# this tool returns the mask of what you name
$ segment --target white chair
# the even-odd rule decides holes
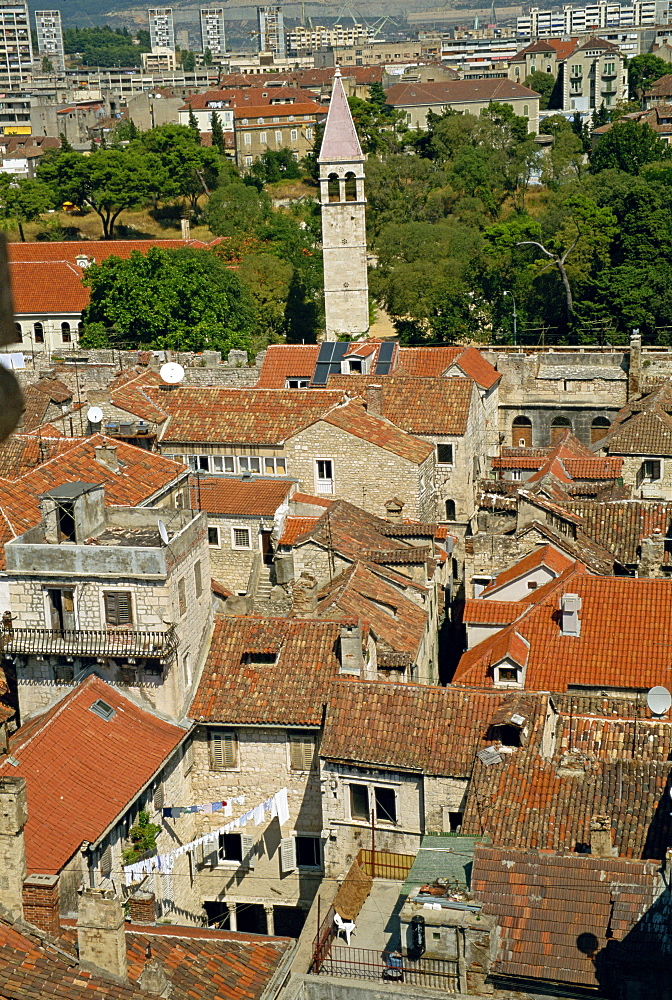
[[[337,929],[337,936],[342,933],[345,935],[346,942],[349,947],[351,935],[355,930],[355,922],[345,920],[336,912],[334,916],[334,922]]]

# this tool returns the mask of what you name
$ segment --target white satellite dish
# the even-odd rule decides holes
[[[101,408],[97,406],[91,406],[87,412],[87,418],[91,424],[97,424],[101,422],[103,418],[103,412]]]
[[[654,686],[647,692],[647,704],[653,716],[662,716],[666,714],[672,705],[672,697],[667,689],[663,686]]]
[[[169,542],[169,538],[166,526],[163,520],[159,519],[158,522],[158,529],[161,540],[167,546]]]
[[[184,369],[179,363],[173,362],[168,362],[163,365],[160,370],[160,377],[166,384],[173,385],[177,384],[183,380],[185,372]]]

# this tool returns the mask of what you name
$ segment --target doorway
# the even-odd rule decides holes
[[[56,631],[74,631],[76,627],[74,607],[74,590],[70,589],[53,589],[49,588],[47,592],[48,596],[51,628]]]
[[[261,533],[262,556],[264,565],[272,565],[273,561],[273,552],[271,540],[273,532],[262,530]]]

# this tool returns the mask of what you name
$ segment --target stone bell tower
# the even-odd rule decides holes
[[[337,67],[319,159],[326,326],[326,340],[335,341],[340,335],[361,336],[369,330],[369,319],[364,182],[364,158],[342,83],[341,74]]]

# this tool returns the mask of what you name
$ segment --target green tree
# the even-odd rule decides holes
[[[135,37],[138,44],[134,44],[133,39],[127,30],[113,30],[107,26],[88,28],[66,28],[63,33],[65,53],[78,58],[83,65],[104,67],[123,66],[140,66],[142,53],[150,50],[149,31],[139,31]]]
[[[379,105],[354,97],[349,97],[348,102],[364,153],[377,153],[383,151],[392,151],[399,152],[403,146],[406,129],[401,127],[403,114],[393,109],[380,109]]]
[[[180,60],[181,68],[187,72],[193,72],[195,69],[195,53],[187,50],[182,50],[180,54]]]
[[[262,184],[273,183],[283,180],[301,178],[301,171],[290,148],[283,148],[279,150],[266,149],[259,159],[252,166],[251,171],[252,175],[260,180]]]
[[[254,308],[246,288],[234,272],[212,251],[187,248],[172,250],[151,248],[145,255],[134,251],[127,260],[112,256],[86,270],[83,281],[91,290],[90,302],[83,314],[84,325],[100,323],[107,329],[115,328],[121,340],[139,345],[184,350],[220,349],[226,352],[233,347],[247,347],[253,326]]]
[[[643,53],[628,60],[628,79],[631,98],[639,98],[650,88],[651,84],[670,72],[670,64],[658,56],[651,53]]]
[[[259,225],[269,214],[271,209],[269,196],[264,192],[260,192],[253,186],[247,185],[237,179],[221,185],[214,191],[204,212],[204,221],[216,235],[229,237],[241,234],[253,234]]]
[[[50,59],[46,56],[43,56],[42,60],[41,65],[42,72],[47,73],[54,73],[54,66]]]
[[[645,164],[669,158],[672,152],[666,141],[645,123],[619,120],[600,138],[590,157],[590,170],[594,173],[613,168],[632,174],[638,174]]]
[[[253,253],[243,258],[236,274],[247,287],[254,305],[255,315],[255,339],[254,348],[255,352],[262,349],[270,343],[278,342],[283,338],[286,331],[286,319],[285,314],[289,288],[294,272],[293,266],[272,253]]]
[[[191,106],[189,103],[188,123],[188,127],[191,131],[199,145],[201,141],[200,128],[198,122]]]
[[[212,190],[217,184],[221,165],[220,153],[214,148],[201,146],[199,133],[189,126],[166,124],[141,134],[138,147],[154,155],[161,166],[156,187],[161,189],[157,196],[161,201],[183,196],[188,199],[191,211],[196,216],[199,212],[199,198],[204,194],[209,197]]]
[[[51,189],[43,182],[34,178],[13,178],[9,175],[0,172],[0,210],[4,218],[15,221],[18,227],[21,240],[25,242],[24,224],[35,220],[45,212],[54,207],[54,195]]]
[[[540,110],[544,110],[550,107],[552,95],[556,85],[556,79],[552,74],[537,70],[529,75],[524,81],[524,85],[540,95],[540,100],[539,104]]]
[[[211,67],[213,64],[213,58],[212,53],[210,49],[206,47],[203,56],[203,62],[206,67]]]
[[[148,853],[155,853],[157,848],[156,838],[162,829],[160,825],[151,823],[149,812],[141,811],[138,816],[138,822],[129,830],[129,836],[132,846],[123,850],[122,859],[124,864],[132,864]]]
[[[220,118],[216,111],[213,111],[211,117],[212,147],[218,151],[222,156],[226,155],[224,134]]]

